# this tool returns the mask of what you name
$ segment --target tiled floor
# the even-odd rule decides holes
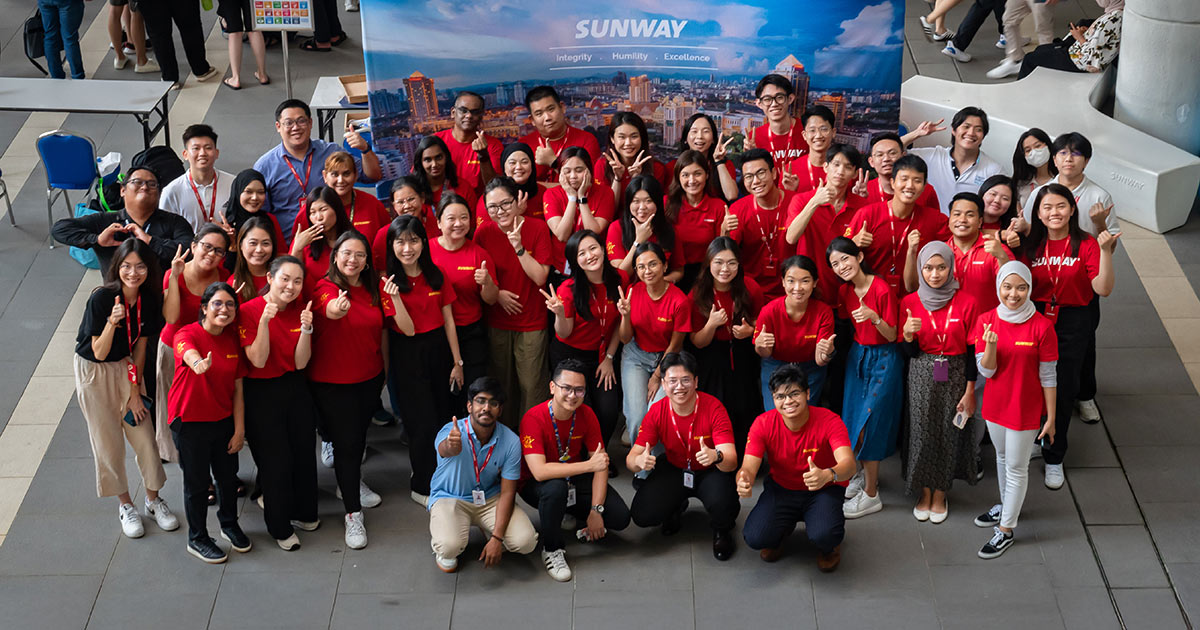
[[[484,570],[474,561],[482,540],[468,548],[460,574],[444,576],[431,563],[426,513],[406,499],[407,458],[392,429],[373,428],[365,478],[385,497],[383,505],[366,513],[372,543],[364,552],[345,549],[331,471],[320,469],[322,529],[303,536],[304,549],[290,555],[273,548],[257,506],[244,501],[242,523],[257,547],[219,567],[203,565],[185,554],[183,532],[163,533],[149,523],[143,540],[120,536],[114,502],[96,500],[88,436],[74,397],[69,359],[82,299],[95,283],[61,249],[45,249],[44,175],[27,149],[28,137],[59,123],[52,116],[0,113],[0,165],[16,196],[17,229],[0,222],[0,431],[0,594],[0,628],[376,628],[614,628],[638,625],[659,628],[787,627],[792,628],[1097,628],[1186,627],[1177,599],[1193,620],[1200,617],[1200,538],[1195,524],[1200,478],[1192,472],[1200,450],[1197,340],[1185,320],[1199,318],[1200,218],[1165,238],[1131,228],[1117,257],[1118,291],[1105,304],[1099,339],[1101,425],[1073,427],[1067,487],[1055,493],[1033,483],[1014,547],[998,561],[982,562],[974,554],[988,535],[970,521],[996,499],[994,472],[976,487],[956,486],[951,496],[951,518],[941,526],[914,522],[899,487],[898,461],[884,463],[884,512],[848,524],[843,565],[831,576],[815,572],[815,553],[799,535],[791,538],[783,561],[767,566],[742,546],[728,564],[713,560],[702,517],[694,508],[685,518],[685,531],[671,540],[635,527],[596,545],[570,545],[567,552],[577,577],[569,584],[552,583],[534,558],[506,556],[500,569]],[[189,122],[208,121],[221,133],[221,167],[236,172],[276,141],[269,112],[284,95],[278,49],[270,52],[275,85],[230,92],[215,84],[189,85],[172,105],[173,135]],[[975,82],[1000,58],[990,20],[971,49],[977,60],[961,65],[944,56],[914,28],[923,0],[909,0],[904,72]],[[128,118],[72,115],[63,125],[91,135],[102,149],[134,154],[140,147],[140,129]],[[295,54],[296,95],[307,96],[319,75],[341,73],[362,63],[354,41],[330,55]],[[98,67],[96,78],[134,77],[112,69],[103,35],[102,2],[87,3],[85,53]],[[33,69],[22,57],[14,19],[0,25],[0,75],[32,77]],[[1062,0],[1055,9],[1060,23],[1099,11],[1089,0]],[[181,509],[180,473],[172,466],[164,496]],[[208,39],[213,63],[224,63],[224,41],[217,32]],[[28,3],[0,0],[9,15],[24,15]],[[244,452],[242,477],[253,479],[253,463]],[[628,474],[614,484],[628,498]],[[956,26],[965,8],[958,7],[947,22]],[[1041,465],[1035,461],[1030,472],[1040,482]]]

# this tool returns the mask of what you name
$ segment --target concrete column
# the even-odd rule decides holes
[[[1200,154],[1200,0],[1127,0],[1124,14],[1119,56],[1119,69],[1116,82],[1114,115],[1116,119],[1194,154]]]

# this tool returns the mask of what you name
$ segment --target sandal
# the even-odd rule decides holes
[[[207,495],[207,501],[209,506],[216,505],[217,499],[214,485],[210,484],[208,488]]]
[[[339,46],[344,43],[348,40],[348,35],[345,31],[341,31],[330,40],[330,44],[333,46]]]
[[[232,77],[228,77],[222,80],[222,84],[226,87],[232,90],[240,90],[242,86],[238,85],[234,85],[231,81]]]
[[[318,52],[332,52],[332,47],[327,47],[323,48],[318,46],[315,38],[309,38],[300,43],[298,47],[303,50]]]
[[[264,79],[256,70],[252,75],[259,81],[260,85],[270,85],[271,81],[269,76]]]

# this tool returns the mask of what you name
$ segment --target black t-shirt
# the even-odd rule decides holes
[[[153,341],[162,327],[162,319],[160,309],[156,306],[147,304],[146,300],[142,300],[140,322],[137,303],[126,304],[126,319],[119,325],[114,333],[111,346],[104,362],[115,362],[130,356],[129,339],[132,333],[135,345],[138,339],[148,339]],[[77,335],[76,353],[87,360],[97,362],[91,347],[92,337],[101,335],[114,305],[114,299],[118,294],[117,290],[99,287],[89,297]]]

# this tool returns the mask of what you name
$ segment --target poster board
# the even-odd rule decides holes
[[[254,31],[297,31],[313,29],[313,18],[311,8],[311,0],[250,0],[254,24]]]

